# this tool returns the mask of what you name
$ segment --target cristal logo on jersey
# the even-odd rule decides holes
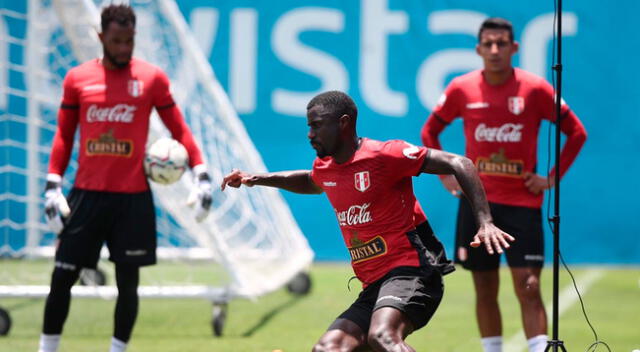
[[[499,153],[493,153],[488,157],[477,157],[476,166],[480,174],[500,176],[517,177],[522,177],[524,168],[524,164],[522,160],[511,160],[506,157],[504,148],[500,148]]]
[[[86,117],[87,122],[91,123],[96,122],[114,122],[133,123],[134,113],[137,108],[134,106],[126,104],[120,104],[110,107],[99,107],[95,104],[91,104],[87,110]]]
[[[361,241],[358,237],[356,232],[351,240],[351,244],[348,248],[351,257],[352,263],[356,263],[368,260],[386,254],[387,250],[386,242],[384,240],[381,236],[377,236],[370,240],[365,242]]]
[[[356,189],[361,192],[365,192],[370,186],[371,184],[370,175],[368,171],[362,171],[364,172],[359,172],[355,174],[354,173],[355,187]]]
[[[361,205],[354,205],[350,206],[347,210],[342,211],[336,210],[336,215],[340,226],[351,226],[368,223],[373,220],[370,212],[368,209],[371,203],[365,203]]]
[[[133,140],[119,140],[114,137],[113,132],[113,128],[106,133],[101,134],[98,138],[89,138],[86,142],[86,154],[90,156],[104,155],[126,157],[130,157],[133,150]]]
[[[474,133],[476,141],[481,142],[520,142],[522,138],[522,130],[524,126],[523,124],[506,123],[498,127],[489,127],[484,123],[480,123],[476,128],[475,133]]]
[[[143,82],[138,80],[129,80],[127,85],[127,89],[130,96],[135,97],[139,97],[143,92]]]
[[[515,96],[517,97],[509,97],[508,100],[508,107],[509,111],[515,115],[517,115],[521,114],[524,110],[525,106],[525,102],[523,97]]]

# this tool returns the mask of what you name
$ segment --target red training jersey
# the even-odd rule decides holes
[[[149,187],[143,166],[146,145],[152,108],[156,108],[163,122],[170,131],[173,137],[185,146],[189,155],[189,163],[191,167],[203,163],[202,156],[180,111],[175,104],[169,89],[169,79],[160,68],[138,59],[133,58],[125,68],[110,70],[103,66],[99,59],[88,61],[70,70],[64,80],[62,101],[58,116],[58,127],[54,137],[49,166],[49,173],[64,175],[72,150],[75,131],[79,125],[80,137],[78,167],[74,187],[87,190],[130,193],[146,191]]]
[[[542,206],[543,193],[533,194],[525,186],[524,174],[528,172],[535,173],[537,161],[537,145],[539,128],[543,119],[555,122],[555,95],[553,87],[544,79],[515,67],[513,75],[501,85],[489,85],[484,78],[483,70],[477,70],[456,78],[449,84],[432,114],[422,129],[422,140],[427,147],[441,149],[438,136],[445,126],[458,117],[463,118],[467,157],[474,161],[490,202],[525,207],[538,208]],[[564,174],[577,155],[586,138],[586,133],[583,125],[563,101],[561,109],[561,130],[568,137],[562,151],[560,176]],[[554,177],[555,170],[551,170],[549,177]]]
[[[414,211],[414,223],[416,226],[428,220],[427,219],[426,215],[424,212],[419,202],[415,198]]]
[[[404,141],[396,140],[384,142],[363,138],[360,147],[346,163],[338,164],[330,157],[315,159],[311,176],[314,182],[323,189],[334,208],[345,243],[350,253],[352,266],[356,275],[365,287],[383,276],[396,266],[420,266],[418,251],[409,240],[406,233],[415,228],[414,215],[415,197],[413,193],[411,177],[419,174],[428,152],[427,148],[414,146]]]

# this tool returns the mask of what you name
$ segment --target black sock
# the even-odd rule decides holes
[[[134,265],[120,264],[116,264],[116,279],[118,290],[118,296],[115,309],[114,318],[114,337],[124,342],[128,342],[130,338],[137,315],[138,311],[138,297],[137,290],[139,283],[139,267]]]
[[[57,267],[53,270],[49,294],[47,297],[45,305],[43,327],[43,333],[49,335],[61,334],[63,329],[64,324],[68,315],[71,297],[71,288],[79,276],[79,270],[68,270]]]

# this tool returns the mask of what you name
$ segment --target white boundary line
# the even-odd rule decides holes
[[[576,285],[577,285],[581,295],[584,296],[591,286],[603,276],[605,272],[603,269],[589,269],[581,276],[576,278]],[[559,296],[559,308],[558,315],[559,317],[575,304],[579,300],[572,282],[570,282],[562,291]],[[509,338],[503,346],[503,351],[514,352],[524,351],[527,347],[526,339],[523,330],[521,329]],[[551,323],[552,315],[550,310],[553,303],[550,301],[545,304],[547,308],[548,324],[550,330],[552,328]]]

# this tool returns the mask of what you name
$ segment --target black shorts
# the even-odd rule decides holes
[[[504,231],[515,237],[515,241],[510,243],[510,248],[504,251],[509,267],[532,267],[541,268],[544,263],[544,244],[541,209],[513,206],[493,203],[489,203],[492,216],[494,220],[494,224]],[[495,254],[489,255],[483,245],[473,248],[469,246],[478,229],[469,202],[462,196],[459,207],[456,230],[455,262],[462,265],[465,269],[482,271],[497,269],[500,263],[500,255]]]
[[[446,275],[456,270],[452,261],[447,258],[444,246],[435,235],[428,221],[426,221],[416,226],[416,230],[418,233],[420,239],[426,249],[426,254],[429,264],[438,270],[442,275]]]
[[[156,235],[155,212],[152,195],[150,191],[138,193],[122,193],[90,191],[73,188],[69,194],[68,199],[72,214],[65,220],[65,225],[59,236],[59,243],[56,253],[56,265],[73,269],[82,267],[95,268],[104,242],[106,242],[110,255],[108,259],[116,263],[128,263],[141,266],[155,264],[156,260]]]
[[[367,286],[359,295],[355,302],[337,318],[350,320],[359,326],[366,335],[368,333],[372,315],[375,310],[384,307],[393,307],[406,314],[412,323],[415,331],[426,325],[435,312],[443,296],[444,288],[441,274],[437,271],[429,268],[407,267],[399,267],[393,269],[382,278]]]

